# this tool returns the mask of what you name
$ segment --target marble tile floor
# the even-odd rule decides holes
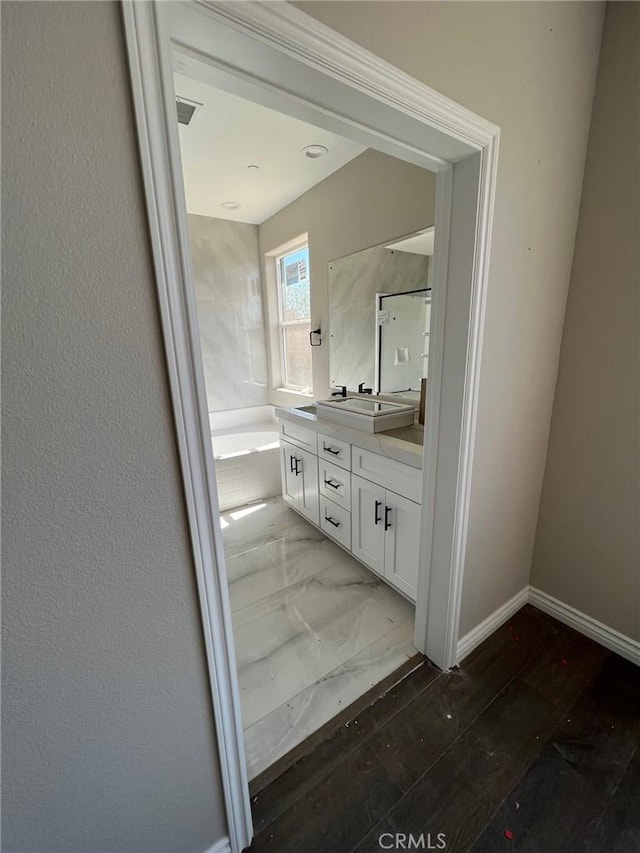
[[[411,604],[292,510],[279,498],[254,503],[221,514],[237,658],[249,778],[255,777],[415,654],[413,643],[414,608]]]

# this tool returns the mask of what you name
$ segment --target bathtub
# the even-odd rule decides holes
[[[279,450],[279,432],[276,420],[246,421],[246,414],[236,426],[228,426],[228,417],[224,428],[213,428],[211,434],[217,480],[219,504],[222,511],[234,508],[255,500],[268,498],[281,494]],[[263,417],[270,413],[260,411]]]

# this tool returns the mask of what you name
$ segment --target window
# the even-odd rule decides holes
[[[284,388],[305,393],[312,393],[312,363],[309,337],[311,325],[310,318],[310,297],[309,252],[308,245],[301,245],[283,255],[276,257],[276,272],[278,293],[279,333],[282,368],[282,383]]]

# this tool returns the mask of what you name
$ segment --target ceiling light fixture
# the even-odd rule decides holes
[[[220,204],[221,207],[226,210],[236,210],[240,208],[240,204],[236,202],[232,201],[227,201]]]
[[[329,150],[326,146],[318,144],[313,144],[304,147],[302,151],[305,155],[307,157],[311,159],[317,159],[323,156],[329,152]]]

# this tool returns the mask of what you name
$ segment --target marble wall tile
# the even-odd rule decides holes
[[[257,226],[190,214],[188,218],[191,242],[195,287],[209,412],[268,404],[267,354]]]
[[[219,508],[223,511],[245,505],[250,501],[274,497],[282,493],[279,447],[267,450],[252,452],[229,458],[216,459],[216,474]]]

